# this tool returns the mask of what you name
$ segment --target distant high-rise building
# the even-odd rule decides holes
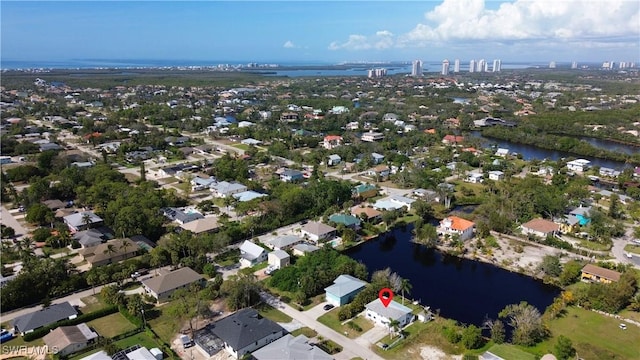
[[[448,75],[449,73],[449,67],[450,65],[448,60],[446,58],[442,63],[442,69],[441,74],[444,75]]]
[[[477,62],[477,66],[476,71],[479,72],[484,72],[486,69],[486,63],[485,59],[482,59]]]
[[[551,61],[549,64],[549,68],[551,69],[555,69],[556,67],[556,63],[555,61]]]
[[[571,65],[571,69],[577,69],[578,67],[578,65],[576,61],[573,61]]]
[[[411,76],[415,77],[419,77],[423,75],[422,61],[420,60],[414,60],[412,64],[412,69]]]
[[[470,59],[469,66],[469,72],[472,73],[476,71],[476,61],[472,59],[471,61]]]
[[[492,72],[500,72],[501,70],[501,60],[499,59],[494,59],[493,64]]]
[[[378,78],[386,76],[387,72],[387,69],[385,68],[377,68],[375,69],[369,69],[368,72],[368,78]]]
[[[460,71],[460,61],[459,59],[455,59],[454,62],[454,73],[459,73]]]

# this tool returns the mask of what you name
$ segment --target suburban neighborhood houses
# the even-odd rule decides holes
[[[3,72],[0,133],[2,137],[2,321],[3,356],[45,345],[61,359],[358,359],[439,358],[532,359],[558,353],[557,347],[571,347],[581,358],[639,358],[633,345],[640,334],[638,282],[640,275],[640,159],[638,151],[638,72],[591,70],[558,73],[539,69],[413,77],[403,74],[382,76],[288,77],[256,75],[242,66],[232,69],[148,69],[124,82],[108,68],[99,76],[75,76],[76,71]],[[391,289],[394,297],[384,304],[380,290]],[[598,323],[598,335],[590,332],[593,323]],[[627,152],[608,150],[614,144]],[[523,324],[521,314],[531,315]]]

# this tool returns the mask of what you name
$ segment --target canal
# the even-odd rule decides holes
[[[524,160],[542,160],[546,159],[555,161],[564,158],[574,157],[575,158],[583,158],[591,161],[592,166],[606,167],[621,170],[627,167],[632,167],[632,165],[617,161],[603,159],[577,155],[566,152],[540,148],[532,145],[516,143],[505,140],[483,137],[480,131],[471,131],[471,136],[479,138],[483,147],[489,147],[506,148],[512,153],[516,153],[521,154]],[[579,138],[588,142],[596,148],[621,152],[625,154],[634,154],[640,152],[640,147],[616,143],[611,141],[591,138]]]
[[[412,226],[397,228],[357,247],[347,250],[346,254],[366,265],[370,273],[389,267],[403,278],[409,279],[413,287],[410,296],[426,306],[430,306],[433,311],[439,310],[441,316],[454,319],[462,323],[481,326],[486,317],[495,319],[500,311],[507,305],[526,301],[535,306],[542,312],[560,292],[558,288],[548,285],[534,278],[511,272],[489,264],[450,256],[411,242]],[[400,294],[396,294],[397,300],[401,301]]]

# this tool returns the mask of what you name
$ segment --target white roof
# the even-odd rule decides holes
[[[296,235],[282,235],[284,236],[280,236],[267,240],[266,241],[266,242],[276,248],[282,248],[299,242],[303,240],[302,239]]]
[[[254,243],[247,240],[245,240],[245,242],[241,245],[240,250],[243,255],[244,258],[250,259],[254,259],[259,257],[265,250],[265,249]]]
[[[153,354],[145,347],[142,347],[138,349],[133,351],[126,354],[129,359],[132,360],[157,360]]]
[[[290,255],[286,252],[282,250],[276,250],[270,253],[270,255],[272,255],[281,260],[283,259],[290,258]]]

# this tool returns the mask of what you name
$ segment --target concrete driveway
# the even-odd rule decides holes
[[[11,227],[15,230],[15,238],[20,239],[28,233],[28,232],[10,211],[3,205],[1,208],[1,216],[0,221],[3,225]]]

